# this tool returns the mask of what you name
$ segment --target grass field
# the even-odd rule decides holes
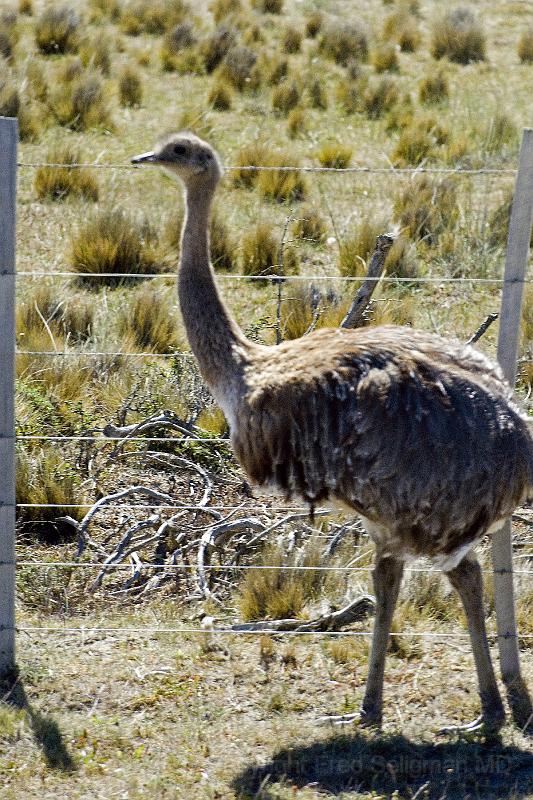
[[[288,510],[250,490],[223,440],[228,430],[189,357],[171,277],[117,279],[112,273],[175,273],[183,208],[179,188],[157,170],[39,168],[28,164],[79,163],[126,165],[167,131],[189,128],[215,145],[227,169],[217,199],[212,234],[215,266],[223,293],[247,335],[266,343],[303,334],[315,318],[317,326],[338,324],[357,284],[340,279],[362,277],[376,234],[395,228],[400,238],[365,323],[407,323],[466,341],[499,301],[505,246],[510,196],[522,127],[530,125],[533,66],[533,8],[527,0],[468,3],[470,11],[444,19],[444,4],[429,0],[197,0],[73,0],[67,4],[24,0],[0,6],[0,115],[18,114],[21,134],[18,186],[18,271],[49,273],[49,277],[19,276],[17,294],[17,403],[17,433],[28,436],[101,436],[107,425],[130,426],[168,409],[177,427],[146,430],[161,442],[19,442],[17,502],[55,505],[18,509],[18,681],[0,702],[0,780],[5,798],[320,798],[522,798],[533,797],[532,739],[508,724],[499,742],[439,739],[442,724],[472,720],[479,710],[471,655],[459,603],[437,576],[411,573],[402,592],[386,674],[384,733],[318,727],[317,716],[356,709],[363,693],[371,619],[351,625],[355,637],[211,634],[209,629],[263,616],[312,618],[369,591],[371,549],[365,536],[338,516],[283,522]],[[65,515],[80,519],[92,502],[139,484],[170,496],[172,510],[133,496],[127,508],[111,502],[92,521],[82,561],[101,564],[112,553],[121,566],[96,578],[96,570],[45,565],[75,559],[76,535]],[[276,564],[271,571],[228,569],[212,577],[213,600],[200,591],[196,567],[201,535],[228,516],[249,521],[213,558],[247,567]],[[245,165],[502,170],[474,175],[427,173],[250,173],[234,168]],[[533,374],[533,294],[527,288],[524,307],[518,391],[530,409]],[[516,568],[526,571],[533,564],[533,521],[525,509],[515,523]],[[533,634],[533,591],[530,574],[517,576],[518,621],[523,638]],[[358,566],[362,572],[283,571],[284,566]],[[532,639],[521,638],[525,677],[533,687]],[[276,524],[272,535],[246,551],[245,538]],[[480,348],[494,356],[497,324],[480,340]],[[486,612],[491,633],[496,627],[489,579]],[[200,629],[198,633],[154,632],[157,628]],[[281,285],[264,278],[281,272],[288,277]],[[483,565],[491,568],[487,542],[482,544]],[[407,632],[443,634],[434,638],[410,637]],[[176,513],[161,536],[157,528]],[[327,548],[343,532],[338,549]]]

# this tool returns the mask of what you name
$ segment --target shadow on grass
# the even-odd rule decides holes
[[[10,675],[3,677],[0,683],[0,699],[7,705],[25,712],[34,738],[37,744],[41,749],[48,766],[52,768],[66,772],[72,772],[75,768],[75,764],[66,747],[58,724],[51,718],[34,709],[28,699],[21,679],[17,669]]]
[[[266,800],[279,796],[274,784],[300,788],[311,785],[319,792],[341,793],[350,791],[387,797],[410,798],[414,796],[434,799],[461,800],[468,796],[502,800],[519,800],[533,793],[533,753],[514,746],[505,746],[498,740],[486,744],[463,741],[432,744],[414,743],[402,735],[370,737],[361,733],[337,736],[306,746],[280,749],[265,766],[250,766],[233,779],[232,786],[239,798],[256,798]]]

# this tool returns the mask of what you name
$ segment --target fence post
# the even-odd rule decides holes
[[[16,203],[16,178],[18,123],[15,118],[0,117],[0,677],[9,674],[15,666],[15,492],[14,437],[15,433],[14,412],[15,327],[15,225]]]
[[[509,384],[515,387],[523,289],[529,253],[533,213],[533,129],[524,129],[523,134],[515,190],[510,218],[501,306],[498,345],[498,360]],[[501,673],[508,690],[510,704],[517,724],[525,724],[532,711],[531,703],[524,683],[521,677],[514,600],[511,521],[509,519],[502,528],[492,536],[492,556],[494,572],[494,589]]]

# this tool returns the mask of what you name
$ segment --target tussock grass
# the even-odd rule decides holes
[[[72,77],[71,81],[57,82],[51,93],[51,105],[52,111],[59,124],[63,125],[77,131],[83,131],[93,128],[112,128],[112,120],[107,90],[101,77],[97,72],[86,71],[82,69],[80,73]],[[72,67],[77,67],[76,62],[73,62]]]
[[[362,93],[362,106],[368,118],[373,120],[378,119],[391,110],[398,101],[398,88],[395,82],[390,78],[384,77],[377,80],[373,80],[368,83]]]
[[[241,0],[212,0],[209,5],[209,10],[211,13],[216,24],[218,24],[224,19],[231,15],[236,15],[242,12],[243,8]]]
[[[520,35],[517,46],[517,54],[522,64],[529,64],[533,63],[533,28],[529,28]]]
[[[417,20],[414,14],[410,13],[408,8],[402,7],[387,16],[384,21],[382,31],[383,40],[394,41],[398,44],[402,52],[413,52],[417,50],[421,41],[421,35]]]
[[[368,43],[365,31],[357,24],[344,22],[330,21],[323,29],[319,42],[319,51],[322,55],[338,64],[345,66],[352,59],[360,61],[366,61],[368,54]]]
[[[317,208],[310,206],[304,206],[299,212],[298,218],[294,220],[291,230],[293,237],[307,241],[314,245],[319,245],[324,242],[327,234],[327,224],[324,218]]]
[[[238,605],[242,618],[246,621],[268,617],[276,619],[300,617],[303,613],[306,603],[319,596],[324,584],[324,573],[318,570],[310,569],[295,571],[282,568],[286,566],[295,565],[310,567],[321,565],[321,553],[317,545],[311,542],[307,546],[300,558],[294,556],[287,558],[279,547],[266,547],[258,563],[262,565],[273,565],[273,569],[248,570],[239,586]]]
[[[81,25],[79,15],[69,6],[47,6],[37,18],[35,25],[35,38],[38,49],[45,55],[52,55],[76,52],[80,41]]]
[[[246,88],[257,88],[257,82],[259,77],[259,73],[253,71],[257,61],[257,56],[255,52],[244,46],[234,46],[227,52],[219,69],[220,73],[220,79],[227,82],[231,86],[241,92]]]
[[[71,240],[69,258],[72,269],[82,275],[96,274],[95,278],[83,278],[81,285],[85,288],[115,287],[127,283],[127,273],[149,273],[161,271],[164,265],[164,260],[157,251],[158,237],[154,230],[145,222],[128,215],[120,209],[99,209],[74,234]],[[103,278],[102,273],[112,273],[108,276]],[[114,273],[119,273],[115,278]]]
[[[76,533],[75,528],[59,523],[58,518],[69,516],[80,521],[85,511],[75,504],[86,502],[80,479],[75,469],[65,462],[64,453],[56,449],[48,448],[29,452],[21,449],[17,451],[16,466],[16,500],[18,504],[58,504],[60,508],[18,508],[18,521],[27,535],[38,536],[48,541],[58,541],[68,531],[70,538],[75,539]]]
[[[269,85],[276,86],[288,76],[289,72],[289,63],[287,59],[278,55],[274,55],[273,57],[265,61],[264,66],[264,70],[267,75],[267,81]]]
[[[283,10],[284,0],[252,0],[252,6],[257,10],[263,13],[268,14],[274,14],[278,15],[282,13]]]
[[[18,117],[19,133],[20,139],[32,141],[37,139],[41,133],[43,124],[46,115],[42,113],[40,108],[20,92],[13,74],[6,70],[4,74],[0,76],[0,116]]]
[[[391,290],[387,291],[389,296],[378,298],[371,302],[369,316],[373,325],[390,325],[413,326],[416,320],[416,299],[410,294],[405,294],[405,286],[402,286],[395,296]],[[389,270],[387,268],[387,274],[391,274]]]
[[[211,86],[208,95],[208,103],[214,110],[221,111],[227,111],[231,109],[233,100],[233,94],[230,89],[222,80],[219,80]]]
[[[210,223],[210,236],[211,258],[212,264],[215,270],[230,271],[234,268],[236,247],[228,227],[222,217],[221,206],[217,205],[213,211]]]
[[[493,116],[489,122],[485,133],[483,145],[486,152],[492,155],[499,153],[507,149],[515,149],[518,144],[518,130],[513,120],[506,113],[500,112]]]
[[[25,67],[24,77],[28,94],[34,99],[44,103],[47,99],[48,95],[48,86],[44,69],[40,63],[36,61],[29,61]]]
[[[420,120],[413,117],[411,121],[401,132],[392,154],[392,160],[395,165],[400,167],[420,164],[426,160],[432,158],[435,154],[436,141],[434,136],[425,124],[420,124]]]
[[[468,8],[459,7],[450,11],[434,22],[432,34],[431,49],[432,56],[437,59],[446,57],[451,61],[464,65],[473,62],[485,60],[486,42],[485,34],[480,24],[474,15]]]
[[[301,102],[301,90],[296,80],[292,79],[287,79],[274,88],[272,94],[272,108],[277,111],[286,115]]]
[[[79,55],[84,66],[93,69],[99,69],[103,75],[109,75],[111,70],[112,60],[111,54],[112,44],[109,37],[99,33],[99,35],[85,38],[81,44],[79,50]]]
[[[338,327],[346,313],[348,304],[343,300],[332,290],[323,292],[314,285],[306,286],[299,285],[291,286],[290,295],[284,299],[282,306],[281,327],[284,339],[291,340],[302,337],[314,324],[316,328],[331,327]]]
[[[87,7],[88,5],[89,17],[90,21],[97,24],[105,20],[115,23],[119,21],[122,10],[122,5],[120,0],[88,0]]]
[[[456,185],[452,178],[439,181],[426,176],[417,176],[414,180],[409,182],[403,191],[397,197],[394,203],[394,211],[395,219],[400,225],[405,235],[412,239],[422,240],[431,245],[435,244],[440,236],[444,231],[453,229],[457,221],[459,213]]]
[[[322,29],[324,18],[322,13],[317,11],[312,13],[307,17],[305,25],[305,31],[306,37],[314,39]]]
[[[377,73],[382,73],[388,71],[399,72],[399,61],[396,47],[392,44],[384,43],[379,45],[372,51],[371,58],[372,65]]]
[[[446,75],[441,69],[437,71],[429,74],[422,78],[418,85],[418,96],[421,103],[428,105],[441,103],[447,100],[449,96],[449,84]]]
[[[33,4],[32,0],[19,0],[18,7],[19,14],[28,16],[32,16],[34,12]]]
[[[308,191],[308,184],[301,172],[296,169],[292,170],[282,169],[272,169],[259,172],[257,180],[257,185],[260,195],[266,199],[281,203],[301,201],[306,198]],[[274,153],[270,155],[267,166],[276,167],[282,167],[297,166],[297,159],[292,156]]]
[[[301,50],[303,35],[301,31],[291,26],[285,29],[281,41],[281,46],[284,52],[288,54],[292,54],[299,53]]]
[[[119,332],[124,339],[132,341],[143,351],[150,351],[164,353],[172,353],[176,348],[178,343],[177,336],[177,316],[175,306],[170,300],[168,295],[150,285],[144,285],[135,291],[128,304],[121,309],[119,320]]]
[[[237,44],[237,32],[234,28],[227,25],[221,25],[209,36],[202,40],[199,46],[199,52],[204,64],[205,70],[209,73],[213,72],[219,65],[231,48]]]
[[[132,65],[125,65],[121,70],[118,76],[118,80],[119,100],[121,105],[127,107],[133,107],[141,105],[143,94],[143,86],[141,74]]]
[[[258,166],[265,166],[269,164],[270,156],[270,148],[263,142],[255,141],[242,148],[238,153],[235,159],[235,167]],[[237,169],[232,174],[233,181],[234,185],[238,187],[251,188],[255,186],[258,179],[259,173],[253,170],[243,169],[241,170]]]
[[[287,126],[290,138],[294,138],[307,132],[308,128],[308,121],[305,109],[301,107],[297,106],[289,113],[287,120]]]
[[[184,21],[192,16],[192,10],[186,0],[134,0],[123,7],[119,23],[121,30],[128,35],[136,36],[143,33],[159,35]]]
[[[98,199],[99,189],[98,182],[94,173],[90,170],[75,168],[40,167],[35,174],[34,186],[37,197],[42,200],[62,201],[68,197],[80,197],[94,202]],[[79,149],[67,143],[52,148],[47,152],[46,159],[49,163],[58,164],[75,164],[84,163],[84,157]]]
[[[8,61],[12,58],[14,49],[19,37],[17,22],[17,13],[5,11],[0,16],[0,56]]]
[[[249,276],[254,276],[278,274],[279,270],[279,250],[280,244],[271,226],[266,223],[260,223],[250,230],[243,236],[240,257],[242,273]]]
[[[492,212],[489,219],[489,244],[493,247],[501,247],[506,245],[508,237],[509,225],[511,211],[513,199],[513,191],[509,188],[505,193],[501,201]],[[531,243],[533,247],[533,231],[531,237]]]
[[[350,277],[361,276],[366,273],[366,262],[374,250],[377,236],[388,230],[391,226],[384,220],[365,217],[360,222],[357,228],[342,239],[339,246],[339,270],[341,275]]]
[[[0,75],[0,116],[14,117],[18,116],[21,104],[19,92],[13,76],[7,70],[4,75]]]
[[[336,84],[335,91],[335,99],[346,115],[357,113],[356,112],[361,110],[362,102],[363,87],[360,82],[355,82],[348,79],[342,79]]]
[[[328,657],[332,659],[335,664],[342,665],[349,665],[354,666],[362,661],[366,662],[368,654],[368,641],[365,641],[365,637],[358,637],[351,640],[347,638],[332,639],[325,647],[325,651]]]
[[[66,346],[69,342],[79,343],[88,339],[93,331],[95,315],[94,301],[85,294],[65,295],[64,291],[61,296],[52,285],[42,283],[17,305],[16,322],[17,340],[24,349],[50,350],[56,342]],[[38,346],[38,342],[44,342],[44,347]]]
[[[313,108],[324,110],[328,109],[328,97],[326,88],[323,81],[319,78],[313,78],[307,85],[306,89],[309,105]]]
[[[160,59],[164,70],[169,71],[177,69],[180,63],[179,55],[185,50],[194,46],[198,40],[194,27],[190,22],[186,21],[175,26],[165,34],[160,50]]]
[[[326,143],[316,152],[316,156],[321,166],[331,168],[340,169],[348,167],[351,163],[353,151],[350,146],[339,143]]]

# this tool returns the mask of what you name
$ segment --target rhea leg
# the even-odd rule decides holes
[[[469,725],[446,729],[445,732],[462,731],[479,731],[495,733],[503,726],[505,715],[492,664],[486,632],[483,602],[483,592],[481,567],[473,554],[469,554],[456,568],[446,573],[452,585],[459,593],[466,615],[478,680],[482,711],[481,717]]]
[[[376,603],[376,607],[368,674],[364,697],[360,713],[320,718],[319,722],[328,722],[334,724],[346,724],[358,720],[362,725],[375,726],[380,726],[382,714],[384,668],[387,648],[392,619],[398,596],[403,572],[403,561],[398,560],[391,557],[385,557],[378,554],[373,572],[373,580]]]

